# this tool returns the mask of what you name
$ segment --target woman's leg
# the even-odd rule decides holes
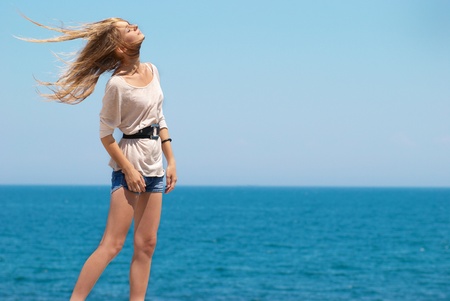
[[[138,196],[123,188],[121,188],[112,193],[111,198],[110,205],[106,227],[102,240],[97,248],[86,261],[80,273],[79,277],[72,294],[71,301],[85,300],[100,276],[106,267],[111,261],[121,250],[132,222],[134,210],[133,208]]]
[[[157,233],[160,221],[162,202],[162,193],[142,193],[139,199],[135,206],[134,223],[134,251],[130,271],[130,301],[144,301],[149,280],[152,257],[156,246],[157,237]]]

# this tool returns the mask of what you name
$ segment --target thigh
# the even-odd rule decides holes
[[[107,243],[111,242],[124,241],[126,237],[132,222],[134,213],[134,207],[137,201],[138,195],[131,192],[127,190],[122,187],[118,189],[111,194],[110,206],[107,221],[106,228],[102,239],[102,243]]]
[[[138,201],[135,206],[134,219],[135,223],[134,227],[135,235],[144,238],[149,238],[156,235],[159,227],[161,213],[162,203],[162,193],[142,193],[140,196]]]

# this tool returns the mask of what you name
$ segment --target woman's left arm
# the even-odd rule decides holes
[[[177,181],[176,168],[176,164],[171,145],[171,141],[167,140],[170,136],[167,128],[162,128],[159,133],[162,146],[162,150],[166,159],[167,163],[166,174],[166,184],[165,193],[171,192],[175,187]]]

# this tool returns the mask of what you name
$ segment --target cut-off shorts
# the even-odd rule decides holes
[[[146,184],[146,188],[145,192],[163,193],[164,189],[164,185],[163,178],[165,177],[143,177]],[[112,172],[111,185],[111,193],[122,187],[123,187],[128,190],[129,190],[125,178],[125,176],[121,170],[117,170],[119,171],[114,171]]]

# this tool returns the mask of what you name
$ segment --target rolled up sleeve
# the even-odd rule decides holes
[[[163,112],[162,107],[159,112],[159,116],[158,117],[159,121],[159,125],[161,129],[164,128],[168,128]]]
[[[103,104],[100,113],[100,138],[113,134],[114,130],[120,125],[121,121],[121,105],[120,107],[121,98],[117,88],[110,80],[105,89],[105,94],[102,101]]]

